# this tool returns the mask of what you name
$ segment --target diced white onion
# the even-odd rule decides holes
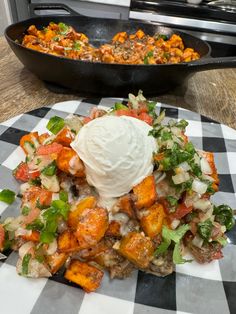
[[[18,237],[24,235],[22,236],[27,236],[25,235],[30,236],[32,234],[32,230],[27,230],[23,228],[18,228],[15,232],[15,237]]]
[[[155,183],[157,184],[163,180],[166,176],[166,173],[165,172],[155,171],[153,174],[155,179]]]
[[[28,253],[30,249],[34,247],[34,243],[30,241],[31,242],[27,242],[20,247],[19,251],[19,255],[22,260],[24,256],[26,256],[24,255]]]
[[[202,174],[202,179],[207,180],[211,182],[214,182],[215,181],[214,178],[208,175],[204,174]]]
[[[172,126],[171,128],[171,132],[176,136],[180,136],[182,132],[182,130],[181,129],[175,126]]]
[[[49,244],[47,251],[46,251],[48,255],[50,255],[54,254],[57,250],[57,242],[55,238],[52,243]]]
[[[187,172],[183,172],[179,173],[174,176],[172,176],[172,179],[175,185],[180,184],[189,180],[190,178],[189,173]]]
[[[199,248],[201,248],[203,244],[204,240],[198,235],[197,235],[193,238],[192,243],[192,244]]]
[[[225,226],[221,226],[221,232],[224,233],[226,232],[226,227]]]
[[[178,165],[178,168],[180,168],[184,171],[187,171],[191,169],[190,165],[189,165],[186,161]]]
[[[54,193],[53,192],[52,197],[53,202],[55,200],[59,200],[60,198],[59,193]]]
[[[60,191],[60,188],[58,179],[56,175],[51,176],[47,176],[43,174],[41,174],[40,177],[42,185],[48,190],[52,192],[54,192],[56,193]]]
[[[175,142],[177,143],[181,146],[183,146],[183,141],[179,138],[177,136],[173,136],[174,143]]]
[[[20,185],[20,193],[22,194],[26,192],[30,187],[29,183],[27,182]]]
[[[211,202],[208,200],[204,199],[201,199],[197,200],[197,201],[193,203],[193,207],[196,209],[202,210],[202,211],[206,212],[208,208],[209,209],[211,205]]]
[[[174,219],[171,224],[171,229],[176,229],[180,223],[180,220],[176,219]]]
[[[198,154],[196,152],[194,155],[194,159],[193,157],[195,164],[200,165],[200,158]]]
[[[205,158],[201,158],[200,163],[201,167],[201,171],[205,174],[212,174],[212,170],[208,162]]]
[[[208,186],[207,184],[197,179],[194,179],[192,185],[192,190],[200,194],[204,194],[207,190]]]

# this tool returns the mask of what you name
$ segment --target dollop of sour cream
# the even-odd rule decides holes
[[[83,126],[76,137],[71,146],[77,153],[84,163],[86,171],[86,177],[89,184],[94,186],[102,199],[108,199],[121,196],[127,193],[136,185],[153,172],[153,164],[152,160],[153,152],[157,150],[157,145],[155,140],[152,136],[148,136],[151,127],[146,123],[138,119],[126,116],[117,117],[115,116],[106,116],[96,119]]]

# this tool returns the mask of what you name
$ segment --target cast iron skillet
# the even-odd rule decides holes
[[[7,40],[11,48],[22,63],[42,80],[60,85],[88,95],[117,96],[127,96],[128,92],[136,93],[139,89],[143,90],[145,95],[155,95],[163,93],[181,84],[195,72],[219,68],[223,68],[236,67],[236,57],[214,58],[210,58],[211,48],[207,43],[190,35],[164,27],[149,23],[142,23],[135,21],[130,21],[94,18],[79,15],[68,7],[60,4],[47,4],[43,5],[38,5],[36,9],[65,9],[70,15],[57,16],[53,15],[33,18],[17,23],[11,25],[6,29],[5,34]],[[83,61],[73,60],[42,53],[23,47],[20,43],[24,34],[29,26],[35,24],[39,29],[51,22],[63,22],[74,27],[77,31],[85,33],[89,38],[91,43],[97,46],[103,43],[110,41],[114,34],[121,31],[126,31],[132,33],[141,28],[145,33],[152,35],[157,32],[168,35],[175,33],[179,34],[183,39],[185,46],[194,48],[200,55],[202,59],[192,62],[179,64],[149,65],[129,65],[87,62]]]

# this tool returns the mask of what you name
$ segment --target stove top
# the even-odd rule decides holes
[[[168,15],[186,17],[190,17],[198,19],[218,21],[226,22],[230,23],[235,24],[236,18],[236,12],[222,10],[222,8],[213,7],[208,5],[209,1],[204,1],[197,5],[187,3],[186,0],[176,0],[172,1],[158,0],[131,0],[131,10],[150,11],[154,11],[159,13]]]

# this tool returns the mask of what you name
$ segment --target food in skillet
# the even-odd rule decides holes
[[[22,43],[25,47],[42,52],[79,60],[126,64],[158,64],[187,62],[199,59],[200,55],[191,48],[185,48],[182,38],[178,35],[174,34],[168,39],[166,35],[157,34],[150,36],[139,30],[134,34],[127,35],[127,32],[121,32],[116,34],[110,43],[104,44],[97,48],[93,47],[89,42],[88,38],[85,34],[76,32],[72,27],[62,23],[56,24],[52,22],[42,30],[38,30],[33,24],[27,30],[28,34],[24,36]]]
[[[18,274],[28,277],[49,277],[61,270],[66,279],[79,285],[87,292],[95,291],[100,285],[105,271],[109,271],[111,278],[126,278],[136,269],[162,276],[173,273],[175,264],[181,264],[192,261],[184,259],[185,252],[190,252],[199,263],[207,263],[223,257],[222,249],[227,243],[225,232],[231,229],[234,224],[232,209],[226,205],[214,206],[209,198],[218,191],[219,181],[212,153],[197,150],[184,134],[188,124],[185,120],[177,121],[170,120],[166,125],[162,124],[164,112],[157,116],[154,103],[147,101],[140,92],[137,97],[130,95],[128,105],[117,103],[108,111],[94,108],[89,117],[70,116],[64,120],[59,117],[52,117],[47,125],[49,133],[40,134],[33,132],[22,137],[20,144],[26,155],[25,161],[21,162],[13,172],[14,177],[21,183],[20,192],[22,198],[19,216],[7,218],[0,223],[0,248],[3,253],[10,248],[19,252],[17,267]],[[13,191],[4,190],[0,194],[0,200],[11,203],[16,199]]]

